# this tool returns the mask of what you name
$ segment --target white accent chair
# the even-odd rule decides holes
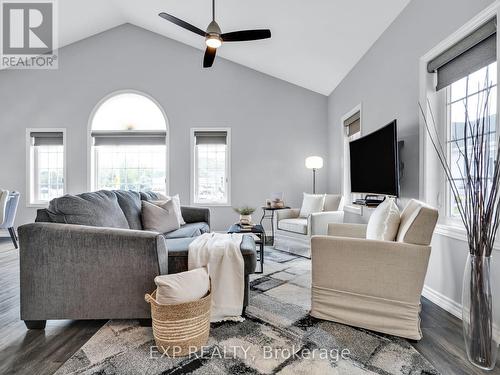
[[[328,230],[328,224],[333,223],[342,223],[344,215],[343,208],[343,199],[342,195],[330,194],[325,194],[325,198],[322,212],[316,212],[311,214],[306,217],[300,217],[300,209],[297,208],[287,209],[277,211],[274,238],[274,248],[280,250],[289,252],[298,255],[311,258],[311,236],[316,235],[326,235]]]
[[[7,229],[9,233],[14,246],[17,250],[18,246],[18,239],[17,234],[14,227],[14,222],[16,215],[19,200],[19,196],[20,196],[18,192],[10,192],[7,190],[0,190],[0,229]]]
[[[416,200],[411,200],[402,213],[396,241],[366,240],[366,224],[329,224],[329,236],[312,236],[312,271],[311,316],[419,341],[423,336],[420,329],[420,300],[431,250],[430,244],[438,216],[438,211]]]

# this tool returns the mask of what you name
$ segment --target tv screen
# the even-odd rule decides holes
[[[350,155],[350,163],[351,191],[355,193],[365,193],[382,195],[399,196],[399,171],[396,120],[380,129],[370,134],[349,143]]]

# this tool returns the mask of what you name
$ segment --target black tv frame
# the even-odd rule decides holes
[[[350,158],[352,153],[351,145],[352,143],[365,142],[372,137],[386,128],[392,126],[394,127],[393,151],[395,155],[394,164],[394,172],[395,186],[393,186],[394,190],[392,191],[354,191],[351,185],[351,193],[363,194],[370,195],[376,195],[396,197],[400,197],[400,185],[399,181],[400,177],[399,164],[399,150],[397,138],[397,120],[395,119],[384,126],[364,136],[353,141],[349,142],[349,151]],[[351,163],[350,166],[350,174],[352,182],[353,167]]]

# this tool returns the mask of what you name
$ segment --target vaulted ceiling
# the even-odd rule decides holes
[[[409,0],[216,0],[216,19],[224,32],[244,29],[271,28],[272,38],[261,41],[224,44],[218,51],[218,55],[237,63],[328,96],[407,4]],[[160,18],[157,14],[163,10],[204,30],[211,20],[211,0],[64,0],[58,1],[60,46],[64,46],[124,23],[130,23],[202,50],[206,47],[203,39]],[[200,66],[203,57],[200,51]]]

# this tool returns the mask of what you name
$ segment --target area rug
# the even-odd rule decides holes
[[[111,320],[106,324],[58,370],[57,374],[189,374],[304,374],[311,375],[344,374],[348,375],[367,374],[382,374],[409,375],[438,374],[437,370],[405,340],[394,337],[313,318],[308,315],[310,304],[310,260],[266,248],[264,274],[252,275],[250,304],[247,309],[247,317],[243,323],[229,322],[212,324],[209,342],[201,351],[182,358],[171,358],[161,354],[154,342],[151,328],[139,326],[137,321]]]

